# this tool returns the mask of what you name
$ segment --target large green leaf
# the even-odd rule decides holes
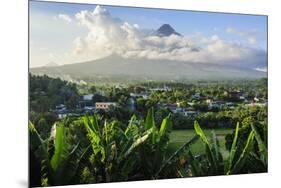
[[[245,163],[248,156],[248,155],[253,148],[253,146],[254,134],[252,130],[249,135],[245,146],[243,150],[235,164],[234,163],[233,168],[228,171],[227,174],[232,174],[239,173],[239,172],[243,167]]]
[[[51,168],[49,160],[48,146],[48,140],[43,141],[40,135],[37,131],[34,125],[30,122],[29,123],[29,133],[31,152],[33,152],[37,159],[37,160],[41,162],[40,164],[41,170],[40,168],[41,178],[41,185],[49,185],[49,179],[48,177],[50,176],[51,172],[50,170]]]
[[[35,126],[31,123],[33,122],[29,122],[28,126],[29,126],[30,146],[32,150],[36,150],[38,147],[42,145],[43,141],[40,135],[35,128]]]
[[[132,136],[133,137],[137,137],[138,135],[138,127],[135,125],[136,117],[137,116],[133,115],[130,120],[129,124],[125,131],[125,134],[128,139]]]
[[[204,143],[208,145],[209,147],[210,145],[210,144],[205,134],[201,128],[198,122],[196,120],[194,123],[194,127],[196,134],[200,136],[200,137],[203,142]]]
[[[235,134],[232,144],[228,160],[227,164],[227,168],[226,172],[230,171],[231,170],[233,161],[237,147],[236,146],[238,137],[239,129],[239,123],[237,123],[236,130],[235,129]]]
[[[88,134],[88,136],[91,142],[92,146],[92,148],[95,154],[101,153],[102,157],[102,161],[106,160],[105,159],[105,149],[102,144],[101,141],[102,140],[101,135],[99,131],[99,128],[96,116],[92,116],[92,119],[90,119],[86,114],[83,118],[84,124],[86,127]]]
[[[161,125],[160,130],[159,132],[160,136],[161,137],[166,134],[166,132],[170,131],[172,127],[172,125],[171,121],[169,117],[165,117],[167,118],[164,118]]]
[[[211,168],[210,169],[211,173],[215,175],[219,174],[218,173],[218,162],[216,158],[215,159],[215,154],[212,149],[211,146],[205,143],[205,150],[207,158]]]
[[[149,109],[146,117],[145,126],[145,130],[149,130],[150,128],[155,127],[154,115],[154,111],[153,107]]]
[[[252,123],[251,126],[251,127],[253,131],[254,135],[255,138],[258,144],[259,151],[263,156],[265,160],[266,163],[267,161],[267,154],[268,156],[267,148],[265,144],[261,138],[259,133],[258,132],[256,128]]]
[[[55,149],[54,155],[52,157],[51,162],[51,166],[54,171],[58,168],[59,165],[66,159],[67,155],[67,146],[65,141],[66,137],[64,124],[62,123],[58,123],[56,126],[56,131],[54,143]]]
[[[138,139],[132,143],[132,144],[126,152],[123,157],[123,159],[124,159],[131,154],[134,150],[136,148],[140,145],[144,143],[149,137],[150,133],[151,134],[149,131],[148,133]]]
[[[89,129],[93,132],[98,135],[100,135],[99,125],[98,124],[97,118],[94,114],[91,118],[87,115],[86,114],[83,118],[84,123],[87,127]]]
[[[80,162],[78,159],[80,158],[79,152],[76,151],[79,150],[79,143],[74,146],[74,147],[71,151],[71,152],[66,154],[63,162],[57,167],[55,172],[52,173],[52,185],[60,185],[69,183],[76,173]]]
[[[205,150],[209,163],[211,167],[211,169],[215,175],[218,171],[218,162],[215,157],[215,154],[212,149],[211,145],[208,140],[205,134],[201,128],[198,122],[196,120],[194,123],[194,128],[197,135],[200,136],[201,139],[205,146]]]

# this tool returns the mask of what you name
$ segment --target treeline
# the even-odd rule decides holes
[[[45,75],[43,76],[37,76],[29,74],[29,83],[30,109],[31,111],[40,112],[46,112],[55,107],[55,105],[60,104],[64,104],[69,108],[75,108],[76,105],[79,99],[78,91],[75,83],[71,83],[66,81],[64,81],[58,78],[51,78]]]
[[[235,128],[237,122],[239,122],[243,125],[247,126],[251,123],[257,123],[262,122],[267,123],[267,106],[240,106],[233,110],[229,110],[216,112],[212,112],[200,113],[196,116],[185,116],[179,113],[171,115],[171,119],[173,123],[173,129],[179,129],[177,130],[186,129],[193,129],[194,121],[198,121],[202,127],[210,129],[219,128]],[[169,113],[173,113],[168,109],[156,109],[155,111],[156,117],[155,121],[160,124],[160,119],[165,118]]]

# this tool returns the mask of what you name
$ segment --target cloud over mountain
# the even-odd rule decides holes
[[[202,40],[198,40],[198,37],[179,35],[170,25],[168,35],[164,34],[158,35],[153,33],[157,31],[149,31],[136,24],[131,24],[118,18],[114,18],[106,9],[100,6],[97,6],[94,11],[85,10],[76,14],[75,17],[79,24],[87,28],[88,32],[86,36],[80,36],[75,39],[73,43],[74,44],[73,53],[83,61],[95,59],[113,54],[117,54],[124,58],[133,58],[160,59],[181,61],[184,63],[190,62],[195,63],[225,63],[243,65],[251,65],[253,68],[266,66],[267,58],[267,53],[264,51],[242,45],[238,43],[226,41],[215,35],[209,37],[203,36]],[[233,30],[229,32],[234,32]]]

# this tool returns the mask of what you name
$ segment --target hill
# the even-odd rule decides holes
[[[66,65],[51,67],[45,67],[31,68],[30,71],[33,74],[41,75],[45,74],[54,77],[77,79],[82,79],[105,80],[125,81],[136,80],[149,80],[168,81],[175,80],[173,81],[186,80],[216,80],[227,79],[225,80],[234,79],[252,79],[265,77],[267,73],[254,70],[246,67],[206,63],[192,63],[179,61],[161,60],[154,60],[135,58],[124,58],[117,55],[112,55],[101,59],[85,62]]]

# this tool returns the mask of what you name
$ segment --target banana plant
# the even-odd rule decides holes
[[[136,155],[136,149],[141,145],[145,143],[152,133],[152,130],[150,129],[142,133],[139,133],[138,129],[134,123],[136,118],[134,115],[131,119],[129,125],[125,131],[119,128],[118,123],[115,121],[108,123],[105,120],[103,127],[99,125],[97,117],[94,115],[90,117],[87,115],[83,117],[84,123],[87,130],[87,136],[91,143],[92,151],[93,153],[92,158],[92,165],[95,170],[94,174],[95,178],[95,182],[110,182],[114,181],[127,180],[130,173],[135,169],[134,167]]]
[[[239,125],[238,122],[236,127],[235,134],[235,135],[231,148],[230,156],[228,158],[226,167],[227,167],[225,171],[227,175],[239,173],[242,168],[247,160],[250,153],[253,149],[254,141],[254,136],[253,129],[249,134],[246,143],[242,152],[239,150],[237,150],[237,142],[239,130]],[[236,161],[233,160],[235,155],[237,155],[238,156]]]
[[[59,123],[55,124],[53,129],[54,131],[53,138],[49,138],[45,140],[43,140],[33,124],[29,121],[29,130],[31,151],[35,156],[38,161],[40,161],[41,171],[41,186],[58,185],[65,185],[70,183],[75,174],[80,161],[83,156],[81,151],[79,147],[79,143],[73,147],[68,144],[66,140],[66,129],[63,123]]]
[[[177,171],[181,171],[182,169],[183,168],[179,165],[177,165],[177,162],[180,157],[186,152],[190,152],[190,149],[191,145],[195,143],[199,138],[199,136],[195,135],[194,137],[189,140],[185,143],[173,153],[164,161],[163,161],[161,166],[157,173],[156,172],[155,178],[157,179],[162,172],[163,170],[164,172],[165,168],[170,167],[174,165]],[[183,177],[185,176],[180,176]]]
[[[254,136],[258,144],[259,151],[262,162],[267,165],[268,157],[267,147],[265,143],[261,138],[261,137],[253,123],[251,125],[252,131],[253,129]]]
[[[255,140],[256,140],[258,150],[254,152],[251,152],[250,155],[248,162],[247,160],[247,165],[251,168],[251,172],[255,173],[256,172],[267,172],[268,158],[268,154],[267,147],[265,139],[266,139],[266,136],[264,136],[264,141],[261,137],[255,125],[251,123],[251,127],[253,131]]]
[[[140,147],[140,160],[142,161],[141,170],[144,175],[144,179],[156,179],[161,177],[161,173],[165,168],[170,161],[175,158],[168,159],[172,156],[167,156],[167,149],[169,142],[169,134],[171,133],[172,127],[171,116],[169,115],[163,119],[161,124],[158,129],[154,119],[154,109],[152,108],[148,110],[148,112],[145,121],[141,123],[140,127],[143,127],[145,131],[151,131],[151,135],[149,139],[145,144]]]
[[[206,175],[221,175],[223,170],[223,160],[222,155],[219,148],[219,145],[214,135],[212,144],[207,138],[205,134],[197,121],[195,121],[194,126],[195,131],[196,133],[200,138],[205,148],[205,161],[201,161],[206,165],[204,170],[197,170],[198,171],[204,172],[204,171],[208,174]]]
[[[238,122],[235,131],[235,135],[232,144],[231,148],[230,153],[227,159],[223,160],[219,145],[216,138],[215,133],[213,136],[213,141],[210,143],[204,132],[197,121],[195,121],[194,126],[195,132],[200,138],[204,145],[205,149],[205,154],[202,155],[196,158],[193,155],[191,151],[189,154],[191,160],[190,165],[193,177],[194,176],[219,175],[227,175],[240,173],[246,162],[248,162],[250,155],[252,154],[254,142],[254,128],[250,133],[244,146],[242,150],[238,150],[237,142],[238,138],[239,130],[239,124]]]

